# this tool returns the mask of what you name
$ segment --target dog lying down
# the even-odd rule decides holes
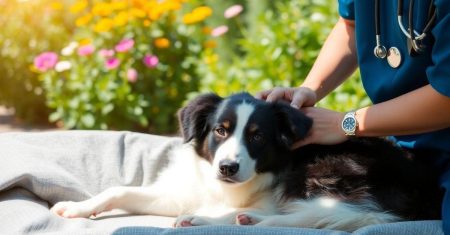
[[[268,103],[254,98],[245,92],[224,99],[213,94],[201,95],[179,111],[179,119],[185,143],[171,153],[167,168],[162,169],[155,183],[146,187],[113,187],[87,200],[79,202],[59,202],[50,209],[55,213],[66,218],[87,217],[116,208],[125,210],[133,214],[148,214],[178,217],[174,226],[179,227],[218,224],[230,224],[264,226],[281,226],[319,228],[352,231],[367,225],[406,220],[440,219],[440,203],[442,194],[432,173],[413,160],[413,156],[385,140],[376,138],[353,138],[342,144],[331,146],[309,145],[296,150],[289,149],[292,144],[305,136],[313,122],[300,112],[283,103]]]

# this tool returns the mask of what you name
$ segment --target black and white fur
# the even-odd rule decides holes
[[[333,229],[351,231],[367,225],[406,220],[439,219],[441,193],[438,188],[435,175],[414,161],[412,155],[382,139],[368,138],[352,139],[342,144],[331,146],[310,145],[293,151],[289,147],[296,141],[305,137],[312,124],[311,120],[298,111],[283,103],[268,103],[256,99],[244,92],[224,99],[213,94],[199,96],[178,112],[185,144],[171,154],[168,167],[161,172],[155,183],[147,187],[117,187],[111,188],[90,199],[80,202],[59,202],[51,210],[64,217],[87,217],[116,208],[123,209],[135,214],[151,214],[178,217],[175,223],[176,227],[218,224],[233,224],[263,226],[283,226]]]

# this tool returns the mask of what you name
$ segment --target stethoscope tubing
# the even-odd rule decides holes
[[[418,48],[418,42],[424,39],[434,22],[436,17],[436,11],[433,0],[431,0],[428,10],[428,21],[421,34],[414,30],[413,20],[414,8],[414,0],[410,0],[409,8],[408,21],[408,25],[409,27],[407,31],[404,26],[402,21],[403,15],[402,11],[403,9],[403,0],[398,0],[398,4],[397,15],[398,24],[402,32],[407,38],[407,39],[411,40],[414,45],[415,49]],[[376,46],[374,49],[374,53],[377,58],[383,59],[386,55],[386,49],[381,43],[380,17],[380,5],[379,0],[375,0],[375,26],[376,42]]]
[[[423,33],[419,34],[416,30],[413,31],[414,35],[414,40],[421,40],[425,38],[434,21],[436,17],[436,12],[433,3],[433,1],[430,1],[430,4],[428,14],[428,20],[427,24],[424,28]],[[408,32],[405,28],[402,21],[403,15],[402,11],[403,7],[403,0],[398,0],[397,16],[398,24],[400,28],[403,33],[407,38],[412,39],[412,33]],[[413,28],[412,25],[413,14],[414,0],[410,0],[409,15],[408,19],[409,23],[409,28]]]

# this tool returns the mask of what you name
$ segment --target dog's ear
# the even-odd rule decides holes
[[[216,110],[219,104],[222,100],[222,98],[215,94],[205,94],[197,97],[188,103],[188,105],[183,108],[178,112],[179,124],[185,143],[195,139],[198,141],[202,141],[206,136],[209,129],[208,124],[208,119]]]
[[[312,125],[312,119],[308,117],[300,111],[292,107],[285,103],[275,102],[273,105],[276,111],[276,116],[279,132],[277,136],[277,140],[283,147],[290,148],[292,144],[301,139],[305,138]]]

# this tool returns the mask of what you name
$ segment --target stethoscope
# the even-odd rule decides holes
[[[414,56],[422,53],[426,50],[426,46],[422,44],[423,39],[427,36],[427,34],[431,28],[436,17],[436,11],[433,0],[430,1],[428,12],[428,18],[427,23],[423,30],[420,34],[416,31],[415,31],[413,26],[414,0],[410,0],[409,8],[408,23],[408,31],[404,28],[402,20],[403,15],[402,11],[403,7],[403,0],[398,0],[398,4],[397,15],[398,23],[401,30],[407,39],[407,44],[410,56]],[[381,42],[380,21],[380,7],[379,0],[375,0],[375,22],[376,44],[374,51],[375,57],[382,59],[387,58],[387,62],[392,68],[396,68],[400,66],[402,59],[401,54],[397,47],[392,47],[388,50],[383,46]]]

